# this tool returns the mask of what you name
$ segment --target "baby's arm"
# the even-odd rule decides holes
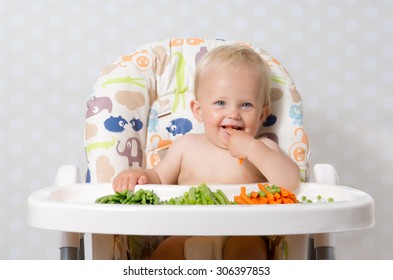
[[[136,184],[160,184],[160,179],[156,172],[152,168],[151,170],[143,169],[135,169],[131,168],[123,171],[118,174],[113,180],[112,185],[115,192],[121,192],[125,189],[134,190]]]
[[[268,138],[255,139],[253,136],[241,131],[235,131],[231,130],[230,133],[231,134],[228,147],[229,151],[232,156],[247,159],[255,166],[259,169],[262,174],[266,177],[269,182],[286,188],[292,191],[296,190],[299,186],[300,182],[300,172],[298,166],[287,156],[282,152],[276,143]]]
[[[179,175],[180,169],[182,150],[184,144],[181,144],[185,141],[181,141],[182,136],[172,144],[168,150],[166,155],[160,162],[159,164],[152,169],[137,169],[131,168],[123,171],[118,174],[114,179],[112,184],[114,191],[120,192],[126,189],[134,190],[136,184],[176,184]]]

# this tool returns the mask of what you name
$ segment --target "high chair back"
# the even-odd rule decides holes
[[[308,175],[309,143],[303,124],[303,114],[301,97],[289,73],[281,63],[262,49],[244,42],[199,38],[171,38],[165,40],[146,44],[139,47],[132,53],[118,57],[114,62],[103,69],[95,85],[91,98],[87,103],[87,109],[85,125],[85,146],[88,163],[87,182],[111,182],[112,178],[121,171],[129,167],[152,168],[164,157],[167,149],[176,138],[188,133],[203,133],[203,125],[194,119],[189,104],[193,98],[195,66],[204,54],[218,46],[226,44],[242,44],[254,49],[266,62],[270,70],[271,86],[271,114],[259,129],[258,136],[266,136],[277,142],[282,150],[299,166],[302,180],[306,180]]]

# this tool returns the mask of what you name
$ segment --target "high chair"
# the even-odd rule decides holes
[[[120,57],[103,69],[94,87],[93,93],[87,104],[85,127],[85,146],[88,163],[85,185],[80,183],[79,169],[75,166],[65,165],[59,168],[55,181],[55,186],[32,194],[28,199],[29,223],[33,226],[63,231],[60,247],[62,259],[72,259],[83,258],[83,233],[92,233],[93,259],[147,258],[161,240],[168,235],[194,235],[186,244],[185,253],[190,259],[205,256],[196,249],[204,240],[199,236],[210,236],[214,247],[212,253],[215,258],[221,258],[222,239],[216,236],[229,235],[266,235],[271,259],[334,259],[334,232],[363,229],[374,225],[373,199],[365,193],[339,185],[338,177],[333,165],[318,164],[311,170],[309,166],[309,141],[303,123],[302,100],[290,75],[283,65],[264,50],[243,42],[198,38],[173,38],[143,45],[131,53]],[[97,205],[93,203],[95,198],[112,192],[110,182],[117,173],[129,167],[152,168],[164,157],[167,149],[175,139],[187,133],[203,133],[203,126],[193,118],[189,105],[193,97],[193,79],[197,62],[207,51],[224,44],[242,44],[256,50],[267,63],[270,68],[272,112],[259,130],[258,136],[266,136],[277,142],[282,150],[298,165],[303,183],[297,196],[315,197],[319,195],[336,196],[334,204],[321,203],[259,207],[197,207],[179,206],[119,207],[112,205]],[[231,219],[238,216],[240,220],[251,219],[262,221],[253,228],[245,224],[244,231],[235,230],[228,222],[221,221],[208,229],[202,224],[200,211],[211,218],[224,219],[230,215]],[[175,196],[185,190],[186,186],[158,186],[146,185],[139,187],[152,188],[163,197]],[[239,186],[211,186],[224,190],[229,197],[239,190]],[[179,219],[195,216],[194,225]],[[170,221],[162,222],[166,214],[171,217]],[[283,218],[274,220],[269,215]],[[151,225],[146,218],[150,219],[156,223]],[[121,223],[135,223],[133,226]]]

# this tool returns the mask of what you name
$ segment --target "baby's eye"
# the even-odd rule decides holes
[[[225,104],[225,102],[223,101],[217,101],[213,104],[220,106],[224,106]]]
[[[243,102],[242,107],[248,109],[253,107],[253,105],[251,103],[247,102],[245,103],[244,104]]]

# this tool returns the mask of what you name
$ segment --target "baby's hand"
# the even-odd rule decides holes
[[[234,157],[238,158],[243,159],[247,158],[247,151],[249,147],[249,146],[255,139],[253,136],[243,131],[237,130],[231,128],[227,128],[226,130],[229,135],[230,135],[228,143],[228,149],[231,155]]]
[[[117,192],[121,192],[126,189],[132,190],[133,191],[135,187],[135,185],[140,184],[146,184],[147,182],[147,175],[145,170],[139,169],[131,169],[120,172],[112,181],[113,190]]]

